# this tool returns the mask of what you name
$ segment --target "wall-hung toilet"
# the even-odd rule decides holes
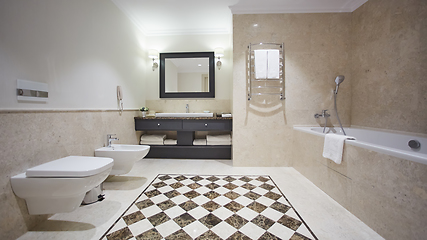
[[[40,165],[29,169],[24,173],[11,177],[11,185],[14,192],[18,197],[25,199],[28,208],[29,214],[51,214],[63,212],[70,212],[79,207],[87,191],[102,183],[107,178],[111,171],[114,160],[110,158],[106,158],[79,156],[69,156]]]
[[[95,157],[109,157],[114,159],[114,165],[110,175],[121,175],[130,172],[136,161],[143,159],[148,153],[150,149],[150,145],[134,145],[118,144],[114,144],[109,147],[103,147],[95,150]]]

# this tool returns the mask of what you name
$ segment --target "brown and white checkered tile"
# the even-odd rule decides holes
[[[287,239],[296,240],[317,239],[269,176],[228,176],[163,174],[156,177],[153,181],[109,230],[102,238],[107,240],[128,239],[135,240],[150,239],[195,239],[199,240],[206,239],[224,239],[228,240],[241,239]]]

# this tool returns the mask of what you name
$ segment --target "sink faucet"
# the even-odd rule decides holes
[[[322,114],[318,114],[317,112],[314,116],[316,118],[322,117],[325,118],[325,123],[323,131],[324,134],[326,129],[327,123],[327,118],[330,117],[330,114],[326,112],[329,110],[322,110]]]
[[[111,143],[112,141],[116,141],[119,140],[119,139],[115,137],[114,138],[111,136],[115,136],[117,134],[107,134],[107,140],[108,144],[107,147],[111,147]]]
[[[189,104],[186,104],[186,113],[189,113]]]

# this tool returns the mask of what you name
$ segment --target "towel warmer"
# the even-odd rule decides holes
[[[249,102],[253,96],[266,95],[278,95],[281,100],[285,99],[285,95],[284,90],[285,90],[284,73],[284,43],[252,43],[248,45],[247,73],[248,97]],[[261,49],[272,49],[279,50],[279,79],[255,79],[255,60],[254,51]]]

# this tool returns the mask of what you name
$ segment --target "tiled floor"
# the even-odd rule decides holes
[[[153,182],[112,227],[103,239],[113,240],[132,239],[179,239],[184,240],[227,239],[231,240],[238,239],[283,239],[302,240],[315,239],[308,227],[298,215],[286,198],[269,176],[215,175],[193,175],[167,174],[158,176]]]
[[[71,239],[99,240],[118,219],[159,174],[208,175],[267,175],[271,177],[277,186],[300,214],[318,239],[335,239],[339,240],[348,239],[358,240],[363,239],[384,239],[332,199],[294,169],[290,167],[273,167],[269,168],[249,167],[232,167],[232,161],[214,160],[198,160],[144,159],[137,162],[131,172],[122,176],[116,176],[109,179],[104,184],[106,199],[99,203],[83,206],[70,213],[55,214],[46,221],[42,222],[18,239],[22,240]]]

